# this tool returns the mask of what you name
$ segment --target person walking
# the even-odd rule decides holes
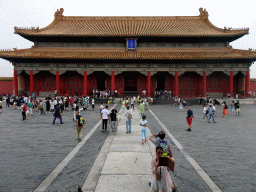
[[[39,110],[39,114],[45,114],[43,107],[43,101],[41,99],[39,102],[39,107],[38,105]]]
[[[205,104],[203,110],[204,115],[202,121],[202,123],[205,117],[206,117],[207,120],[208,118],[208,113],[209,113],[208,109],[207,104]]]
[[[208,109],[209,115],[208,123],[210,123],[210,119],[212,118],[214,123],[216,123],[214,117],[213,109],[213,105],[210,105]]]
[[[26,106],[27,106],[26,117],[27,120],[31,120],[30,119],[31,114],[30,116],[30,110],[29,105],[30,101]]]
[[[236,114],[237,115],[241,116],[240,115],[240,104],[238,100],[234,105],[235,106]]]
[[[28,104],[29,111],[29,115],[32,116],[33,116],[33,103],[32,102],[34,101],[30,101]]]
[[[47,98],[46,105],[46,113],[50,113],[50,102],[49,98]]]
[[[63,124],[62,119],[62,115],[61,117],[62,114],[61,109],[59,104],[57,104],[57,108],[56,106],[54,116],[53,123],[54,125],[57,118],[61,119],[60,120],[60,123]]]
[[[226,118],[227,112],[228,107],[227,106],[225,101],[223,101],[223,117]]]
[[[188,127],[187,131],[191,131],[192,125],[192,121],[194,114],[193,116],[193,111],[192,111],[190,106],[188,106],[187,117],[186,116],[188,126],[189,128]]]
[[[92,96],[92,101],[91,99],[92,105],[92,111],[94,111],[95,105],[95,101],[93,97]]]
[[[101,113],[104,108],[104,103],[101,103],[100,110],[100,115],[101,117]]]
[[[111,125],[112,131],[115,135],[117,128],[117,124],[118,120],[117,115],[117,110],[116,109],[112,109],[112,111],[110,115],[111,121]]]
[[[85,126],[85,122],[84,117],[83,119],[79,113],[79,111],[76,111],[76,126],[78,137],[77,141],[78,140],[80,143],[82,139],[82,131],[84,124]]]
[[[144,115],[145,111],[145,105],[141,102],[139,102],[139,108],[141,116],[142,117]]]
[[[123,97],[122,106],[122,113],[124,113],[125,109],[126,102],[124,98]]]
[[[148,128],[146,117],[144,114],[142,117],[142,120],[140,122],[141,129],[141,133],[142,145],[147,142],[147,126]]]
[[[230,105],[231,111],[231,116],[233,116],[234,106],[234,101],[232,101]]]
[[[27,107],[25,103],[23,101],[21,107],[22,115],[23,120],[22,121],[26,120],[26,115]]]
[[[50,113],[54,113],[54,101],[50,101]],[[54,100],[54,99],[53,98],[53,100]]]
[[[126,109],[127,109],[124,116],[126,116],[126,134],[131,133],[132,121],[132,109],[131,111],[130,106],[127,106]]]
[[[6,108],[9,107],[10,103],[10,97],[8,96],[6,100]]]
[[[101,114],[102,124],[102,132],[107,132],[107,122],[109,119],[109,124],[110,122],[110,117],[108,109],[108,106],[107,106],[101,111],[100,116]]]
[[[131,128],[132,114],[132,109],[131,111],[130,106],[127,106],[127,109],[124,116],[126,116],[126,134],[131,133]]]

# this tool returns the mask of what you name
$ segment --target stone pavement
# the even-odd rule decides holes
[[[151,167],[150,167],[152,158],[155,153],[155,146],[151,142],[147,142],[142,147],[141,132],[141,128],[139,124],[141,117],[136,108],[132,113],[133,117],[132,122],[131,134],[126,134],[126,118],[123,113],[119,113],[120,120],[117,133],[115,134],[111,133],[106,140],[97,159],[96,160],[83,187],[83,192],[93,192],[91,191],[100,192],[121,191],[124,192],[128,191],[139,192],[148,192],[150,188],[148,184],[151,180]],[[147,129],[148,136],[152,134],[149,129]]]
[[[4,107],[0,117],[0,169],[1,173],[0,178],[0,192],[32,192],[70,152],[78,144],[75,124],[72,120],[72,111],[63,111],[63,120],[64,124],[62,126],[57,120],[55,125],[52,125],[53,115],[51,114],[40,115],[36,112],[29,121],[22,122],[22,116],[20,110],[9,108]],[[87,177],[92,166],[108,134],[102,134],[100,125],[84,145],[55,179],[46,191],[58,191],[63,192],[72,191],[76,191],[78,185],[82,185]],[[81,111],[81,114],[85,119],[87,123],[82,133],[83,139],[100,120],[99,109],[99,105],[95,105],[95,112],[89,107],[88,111]],[[118,111],[120,106],[116,106]],[[115,105],[109,105],[110,108]]]
[[[186,132],[186,111],[180,112],[171,105],[151,105],[149,110],[145,112],[150,129],[148,129],[148,138],[152,133],[156,134],[163,129],[153,114],[160,120],[191,156],[220,188],[224,192],[256,192],[255,176],[256,142],[255,138],[256,134],[256,108],[252,105],[241,105],[241,116],[229,116],[221,119],[222,107],[217,106],[217,113],[216,124],[200,121],[203,115],[201,106],[192,106],[195,116],[192,132]],[[131,135],[126,135],[125,120],[123,116],[119,126],[118,131],[115,136],[111,133],[101,133],[101,124],[45,191],[50,192],[76,192],[78,185],[84,185],[84,191],[149,191],[148,183],[151,179],[150,163],[155,153],[155,148],[150,141],[145,146],[141,146],[141,142],[138,112],[134,110]],[[71,110],[63,112],[64,125],[56,124],[52,125],[52,114],[40,115],[36,113],[30,121],[22,122],[20,111],[4,106],[3,110],[0,114],[0,172],[0,192],[29,192],[34,190],[59,164],[78,144],[76,132]],[[167,135],[167,139],[171,145],[173,155],[176,160],[175,169],[172,177],[179,191],[186,192],[205,192],[212,191],[174,143],[172,143],[171,138]],[[83,139],[99,121],[99,105],[96,105],[95,111],[80,111],[88,123],[83,131]],[[230,107],[227,112],[230,114]],[[119,109],[120,105],[115,107]]]
[[[228,118],[221,118],[222,114],[222,106],[216,106],[217,124],[208,123],[206,119],[202,122],[203,112],[202,106],[191,106],[195,116],[193,123],[192,132],[186,132],[187,127],[186,118],[186,110],[183,112],[178,112],[178,108],[174,108],[173,105],[151,105],[150,108],[152,111],[182,145],[185,149],[198,163],[221,190],[225,192],[249,192],[256,191],[255,177],[256,169],[255,158],[256,160],[256,131],[255,127],[256,121],[256,108],[252,105],[241,105],[241,116],[230,116],[230,106],[228,109]],[[178,186],[180,191],[192,191],[199,192],[210,191],[209,187],[204,183],[196,171],[180,152],[174,144],[171,145],[173,155],[176,160],[174,176],[175,182]],[[145,112],[152,133],[157,133],[163,129],[149,111]],[[167,140],[171,140],[168,135]]]

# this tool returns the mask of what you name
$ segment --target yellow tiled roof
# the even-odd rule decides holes
[[[54,21],[48,26],[42,29],[36,28],[24,29],[15,27],[15,33],[22,35],[41,36],[78,36],[101,37],[115,36],[124,37],[129,37],[133,36],[140,37],[144,36],[173,37],[195,36],[200,37],[217,36],[240,36],[248,34],[249,29],[223,29],[215,27],[208,19],[208,11],[200,9],[200,16],[176,16],[164,17],[160,16],[152,17],[125,17],[127,16],[119,17],[77,17],[63,16],[63,9],[56,12]]]
[[[169,48],[165,49],[161,48],[156,49],[152,48],[139,48],[135,51],[128,52],[125,48],[103,48],[99,49],[91,48],[51,48],[33,47],[35,48],[17,50],[13,51],[0,51],[0,58],[8,59],[10,58],[33,59],[91,59],[114,60],[147,60],[145,59],[154,60],[185,60],[208,59],[215,59],[219,60],[224,59],[249,59],[256,60],[256,52],[249,50],[240,50],[229,48]]]

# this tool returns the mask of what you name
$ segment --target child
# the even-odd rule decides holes
[[[140,121],[141,131],[142,144],[143,146],[145,142],[146,144],[147,138],[146,140],[147,136],[147,128],[145,127],[148,127],[146,117],[144,114],[142,117],[142,120]]]
[[[182,110],[180,111],[184,111],[183,108],[183,103],[181,101],[179,104],[179,111]]]
[[[45,114],[45,113],[43,109],[43,103],[41,99],[38,107],[40,112],[38,113],[41,114]]]
[[[233,116],[234,106],[234,102],[233,100],[230,106],[231,110],[231,116]]]
[[[111,125],[112,131],[115,135],[117,128],[116,130],[117,126],[117,120],[118,122],[117,114],[117,110],[116,109],[112,109],[110,116],[111,120]]]
[[[208,120],[208,114],[207,116],[208,112],[208,109],[207,104],[205,104],[203,109],[203,113],[204,113],[203,119],[206,117]],[[203,120],[202,121],[203,123]]]

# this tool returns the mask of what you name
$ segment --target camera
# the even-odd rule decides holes
[[[158,134],[154,137],[159,137],[159,134]]]

